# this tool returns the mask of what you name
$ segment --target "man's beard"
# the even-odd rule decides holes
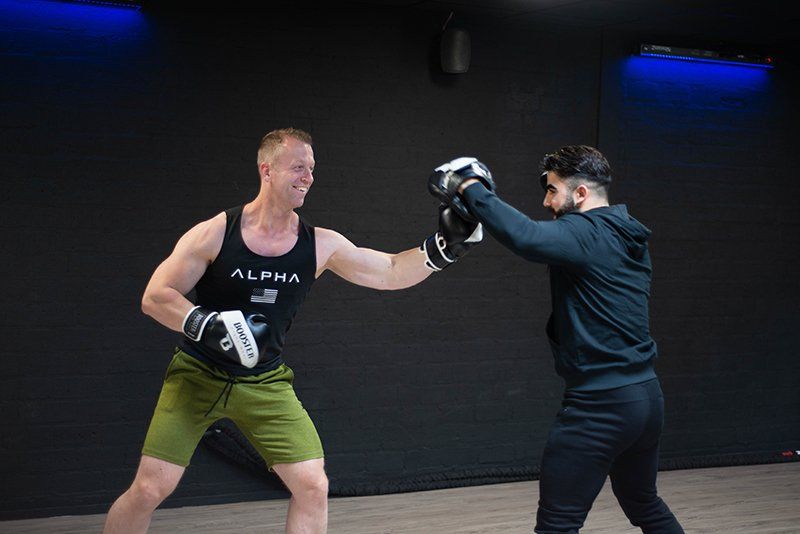
[[[575,203],[571,195],[570,195],[561,207],[560,209],[556,210],[550,209],[556,219],[566,214],[576,210]]]

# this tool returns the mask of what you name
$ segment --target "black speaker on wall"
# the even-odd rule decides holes
[[[445,73],[451,73],[455,74],[467,72],[469,67],[471,51],[471,45],[469,33],[466,30],[458,28],[448,28],[441,34],[440,53],[442,69]]]

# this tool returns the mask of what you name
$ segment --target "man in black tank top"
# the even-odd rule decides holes
[[[465,220],[447,206],[440,207],[439,231],[423,241],[423,245],[393,255],[357,246],[336,231],[309,226],[294,210],[302,206],[313,180],[314,161],[311,136],[300,130],[290,128],[272,131],[262,139],[257,158],[260,181],[260,194],[250,203],[228,210],[193,227],[179,239],[173,252],[154,272],[142,300],[142,310],[167,328],[185,334],[169,367],[142,452],[141,461],[132,486],[111,506],[103,532],[145,532],[153,511],[176,488],[205,429],[222,416],[232,419],[293,494],[287,515],[286,532],[323,533],[327,528],[327,487],[322,448],[314,426],[292,389],[293,373],[280,358],[286,334],[299,307],[316,278],[328,270],[355,284],[388,291],[412,286],[457,260],[482,239],[482,226]],[[193,289],[197,290],[195,304],[184,297]]]

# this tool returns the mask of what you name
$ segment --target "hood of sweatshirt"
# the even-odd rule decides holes
[[[631,256],[636,257],[640,255],[645,248],[647,241],[653,232],[629,214],[625,205],[613,205],[607,207],[597,208],[584,213],[591,218],[593,218],[605,225],[614,229],[622,241]]]

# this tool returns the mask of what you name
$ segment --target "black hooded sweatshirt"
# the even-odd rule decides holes
[[[488,233],[513,252],[530,261],[549,265],[552,306],[552,312],[546,328],[555,360],[556,372],[565,379],[567,390],[584,391],[605,390],[642,382],[655,378],[654,361],[657,355],[656,345],[649,332],[648,305],[652,270],[647,243],[651,231],[627,213],[625,205],[601,207],[582,212],[570,212],[552,221],[533,221],[479,184],[473,184],[464,191],[463,196],[471,211],[483,224]]]

